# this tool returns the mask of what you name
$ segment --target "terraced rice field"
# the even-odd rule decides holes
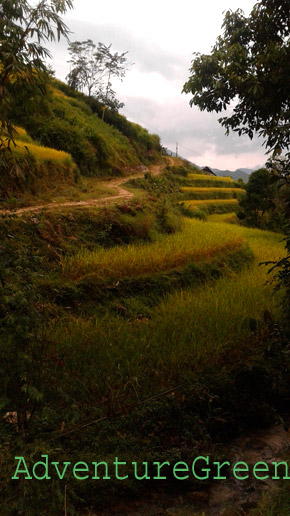
[[[206,256],[207,245],[202,242],[203,237],[214,250],[223,241],[228,243],[229,247],[236,245],[244,239],[254,251],[255,261],[251,266],[238,273],[231,272],[214,283],[210,282],[193,289],[180,289],[165,296],[148,319],[127,321],[119,317],[98,317],[86,322],[74,323],[68,326],[58,328],[55,338],[67,348],[72,359],[78,361],[78,353],[83,354],[80,363],[84,363],[83,355],[85,355],[86,371],[80,372],[95,377],[96,366],[98,370],[98,389],[105,395],[105,386],[109,386],[113,393],[116,381],[120,393],[127,396],[126,386],[130,385],[139,394],[145,395],[155,393],[157,388],[166,387],[192,377],[193,371],[205,362],[214,363],[222,352],[236,353],[250,339],[252,334],[249,324],[250,319],[256,319],[258,325],[263,329],[263,314],[267,311],[274,318],[280,314],[279,295],[273,296],[267,268],[258,264],[263,261],[276,260],[282,257],[285,251],[281,236],[271,232],[214,222],[194,222],[178,237],[183,240],[182,246],[183,252],[194,246],[195,253],[201,245],[200,254]],[[136,251],[136,263],[143,263],[137,271],[144,271],[144,261],[139,247]],[[87,272],[96,270],[96,254],[92,254]],[[169,239],[171,252],[178,251],[173,245],[174,239]],[[156,246],[152,245],[146,248],[152,253]],[[190,230],[194,232],[192,239],[188,241]],[[126,257],[132,256],[132,249]]]
[[[207,192],[209,193],[214,192],[234,192],[239,193],[241,192],[241,188],[237,188],[209,187],[183,187],[182,186],[181,191],[186,192],[198,193],[203,192]]]
[[[182,201],[185,205],[190,207],[194,206],[212,204],[238,204],[238,200],[236,199],[199,199],[195,200],[188,200]]]
[[[192,378],[193,371],[206,362],[213,364],[224,353],[238,353],[244,345],[249,345],[253,334],[248,321],[255,319],[262,332],[264,325],[263,318],[266,311],[274,319],[279,316],[281,308],[279,304],[281,293],[274,296],[267,267],[259,264],[264,261],[276,261],[285,255],[284,242],[279,234],[227,223],[228,219],[233,219],[236,215],[231,212],[212,216],[206,222],[186,218],[182,232],[166,236],[151,244],[135,245],[91,252],[82,251],[76,256],[66,259],[63,264],[63,272],[66,278],[73,279],[93,276],[118,282],[118,278],[149,274],[153,276],[160,271],[168,271],[193,261],[203,261],[215,257],[222,257],[234,250],[249,245],[254,254],[254,262],[239,272],[227,269],[225,275],[213,282],[209,281],[192,288],[178,288],[164,295],[147,317],[127,320],[115,314],[94,317],[93,320],[74,322],[56,330],[55,338],[69,351],[68,355],[78,362],[78,353],[85,356],[86,370],[82,373],[94,376],[97,367],[99,393],[106,396],[106,385],[114,393],[117,385],[120,396],[128,396],[127,388],[132,389],[137,396],[155,394],[156,390]],[[196,207],[204,205],[205,201],[191,201]],[[134,304],[144,302],[135,297],[130,302]],[[208,200],[208,205],[216,204],[218,200]],[[232,198],[232,206],[237,205],[237,200]]]
[[[199,186],[197,187],[182,187],[181,190],[184,199],[189,199],[193,200],[198,199],[224,199],[239,198],[243,196],[244,190],[240,188],[235,188],[213,187],[205,187]]]
[[[229,177],[213,176],[209,175],[197,174],[188,174],[187,178],[194,180],[207,181],[211,181],[212,183],[216,182],[233,183],[233,179]]]
[[[203,212],[203,216],[205,217],[209,214],[216,212],[220,213],[232,211],[238,208],[239,198],[244,195],[245,190],[235,185],[238,185],[229,177],[221,177],[206,175],[192,174],[188,174],[187,178],[192,182],[192,186],[183,187],[181,190],[184,196],[184,200],[182,202],[184,207],[193,210]]]
[[[216,255],[237,249],[243,245],[243,240],[235,231],[231,232],[227,226],[221,227],[217,233],[215,224],[207,223],[206,231],[203,221],[185,219],[183,231],[171,235],[167,235],[150,244],[131,245],[109,249],[102,249],[92,252],[86,250],[82,251],[75,256],[64,259],[62,266],[64,275],[74,280],[89,275],[94,275],[102,279],[117,279],[123,277],[157,273],[185,265],[189,262],[209,259]]]

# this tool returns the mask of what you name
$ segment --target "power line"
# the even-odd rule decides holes
[[[149,128],[160,135],[169,140],[170,140],[174,141],[174,137],[167,135],[158,129],[153,127],[152,125],[145,121],[140,118],[140,116],[132,114],[130,111],[126,110],[130,117],[136,118],[140,120],[141,123],[146,125]],[[188,151],[194,154],[197,152],[181,144],[179,144],[179,146]]]

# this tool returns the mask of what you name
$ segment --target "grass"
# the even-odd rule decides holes
[[[210,223],[205,226],[203,222],[196,220],[185,220],[183,231],[170,235],[163,236],[151,244],[145,245],[129,245],[125,247],[106,250],[102,249],[94,252],[83,250],[75,256],[63,259],[63,272],[65,276],[75,280],[93,274],[102,279],[106,278],[111,280],[134,275],[152,274],[182,266],[191,261],[199,261],[208,259],[218,254],[239,248],[242,244],[242,239],[236,234],[230,234],[228,226],[221,227],[217,233],[216,225]]]

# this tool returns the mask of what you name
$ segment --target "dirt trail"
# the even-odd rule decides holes
[[[225,516],[248,515],[250,509],[256,506],[263,493],[270,493],[275,491],[278,486],[277,481],[268,479],[263,481],[256,480],[251,473],[248,479],[243,481],[235,479],[232,473],[227,480],[217,481],[206,488],[202,488],[184,491],[173,491],[169,492],[166,488],[146,493],[146,498],[133,501],[123,501],[107,510],[98,511],[94,512],[94,516],[118,516],[122,515],[131,516]],[[270,465],[275,461],[279,462],[284,460],[290,449],[290,432],[285,430],[282,424],[263,430],[259,430],[247,433],[234,440],[229,444],[221,448],[222,455],[233,464],[240,461],[246,462],[249,466],[249,471],[251,471],[255,463],[263,461]],[[270,467],[270,476],[275,473]]]
[[[148,171],[153,175],[158,175],[169,163],[172,167],[174,164],[174,159],[167,157],[168,162],[163,164],[153,165],[149,167],[145,167],[142,173],[130,176],[108,180],[105,183],[105,187],[114,188],[117,190],[117,194],[102,198],[92,199],[81,201],[53,202],[36,206],[26,207],[14,210],[0,210],[0,215],[22,215],[28,213],[34,213],[44,210],[42,209],[53,210],[64,207],[79,207],[102,206],[122,200],[133,198],[134,194],[121,186],[131,179],[140,178],[144,176],[144,172]]]

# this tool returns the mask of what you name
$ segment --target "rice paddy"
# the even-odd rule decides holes
[[[161,271],[169,271],[195,261],[201,261],[224,255],[248,245],[254,253],[254,262],[240,272],[226,271],[225,275],[214,282],[210,281],[194,288],[177,289],[164,295],[149,317],[129,321],[116,315],[96,317],[89,321],[73,322],[57,329],[55,337],[66,349],[73,360],[78,360],[78,353],[85,354],[86,374],[93,375],[97,365],[99,373],[98,384],[99,393],[105,396],[106,387],[112,393],[116,390],[115,377],[120,397],[130,394],[137,397],[156,393],[156,389],[164,388],[190,378],[202,364],[213,363],[226,353],[238,353],[250,344],[249,339],[253,338],[250,321],[255,320],[259,331],[263,329],[265,312],[275,320],[281,313],[281,293],[274,295],[267,267],[259,264],[265,261],[276,261],[285,255],[284,243],[280,234],[226,223],[235,219],[234,209],[238,204],[237,199],[190,200],[185,204],[194,207],[225,205],[233,209],[228,213],[209,216],[207,222],[185,218],[182,232],[164,236],[151,244],[131,245],[106,250],[102,249],[93,252],[81,251],[75,256],[64,259],[62,266],[64,276],[72,280],[94,275],[98,278],[118,282],[120,278],[144,275],[154,275]],[[138,304],[138,294],[130,302]],[[224,178],[225,183],[232,184],[232,179]]]
[[[62,264],[64,276],[74,279],[78,279],[84,276],[93,274],[102,279],[115,279],[126,276],[152,274],[182,266],[192,261],[199,261],[208,259],[219,254],[239,248],[243,243],[243,239],[233,231],[232,234],[227,226],[221,227],[217,233],[215,224],[208,223],[206,227],[202,221],[185,219],[183,231],[174,234],[161,237],[156,241],[150,244],[131,245],[109,249],[102,249],[92,252],[85,250],[81,251],[76,256],[65,258]]]
[[[238,200],[236,199],[199,199],[195,200],[188,200],[182,201],[185,205],[189,207],[201,205],[216,204],[238,204]]]
[[[182,187],[181,191],[183,195],[182,198],[187,199],[195,200],[196,199],[224,199],[239,198],[245,194],[245,190],[238,188],[208,187],[204,187],[198,186],[200,187]]]
[[[199,193],[206,192],[204,193],[219,192],[217,193],[226,192],[234,192],[239,193],[244,190],[240,188],[234,188],[228,189],[230,188],[206,187],[182,187],[181,190],[182,192]]]
[[[45,161],[43,160],[60,162],[66,165],[73,166],[73,161],[71,155],[63,151],[59,151],[51,148],[45,147],[19,140],[15,140],[16,146],[17,147],[13,147],[13,152],[17,154],[21,154],[23,156],[27,151],[37,160]]]
[[[85,354],[86,374],[93,375],[97,362],[98,372],[98,387],[103,393],[106,385],[114,389],[114,377],[117,381],[120,396],[124,395],[123,386],[133,385],[137,396],[156,392],[157,384],[159,389],[192,376],[192,372],[206,362],[214,363],[221,353],[230,352],[237,353],[252,335],[249,323],[250,319],[256,319],[258,325],[263,322],[263,314],[267,311],[274,318],[280,315],[279,295],[273,296],[271,283],[266,283],[269,278],[266,267],[258,264],[265,260],[275,260],[283,256],[284,248],[280,235],[269,232],[235,226],[229,226],[224,223],[199,223],[204,226],[204,233],[211,232],[215,224],[216,235],[221,239],[225,238],[225,232],[229,232],[233,242],[245,237],[255,253],[255,262],[253,266],[238,274],[234,273],[219,280],[191,290],[180,290],[168,295],[164,299],[155,309],[150,320],[129,322],[117,317],[96,318],[92,321],[73,324],[58,329],[55,338],[62,341],[72,355],[72,359],[76,361],[79,353]]]
[[[188,174],[188,178],[193,180],[206,181],[210,181],[213,183],[215,182],[232,183],[234,182],[232,178],[228,177],[215,176],[199,174]]]

